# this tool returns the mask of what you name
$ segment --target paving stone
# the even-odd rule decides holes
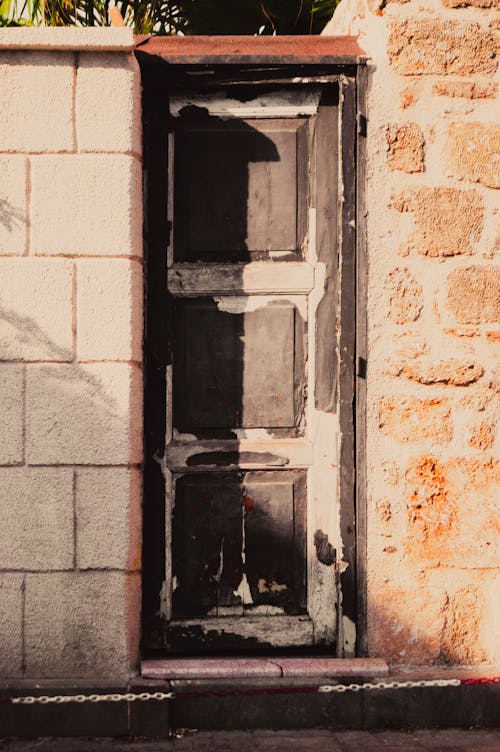
[[[251,752],[288,752],[293,749],[302,752],[365,752],[382,749],[386,752],[480,752],[500,752],[500,737],[498,733],[481,730],[470,732],[466,730],[454,730],[451,737],[448,730],[419,731],[410,733],[394,732],[383,732],[383,736],[366,732],[351,732],[335,733],[316,729],[311,731],[303,730],[292,732],[268,731],[250,732],[210,732],[184,733],[170,739],[125,741],[121,739],[101,738],[89,739],[81,738],[22,740],[0,740],[0,752],[176,752]],[[443,740],[455,739],[451,746]],[[474,744],[469,743],[474,738]]]
[[[314,676],[323,677],[348,677],[371,676],[383,676],[388,674],[388,664],[382,659],[360,659],[296,658],[281,659],[279,658],[274,661],[281,667],[283,676],[288,677]]]
[[[262,659],[233,659],[201,658],[194,659],[182,658],[173,658],[160,660],[148,660],[143,662],[142,671],[143,676],[150,678],[181,679],[198,679],[211,678],[222,679],[230,677],[268,677],[281,677],[280,667],[274,662]]]

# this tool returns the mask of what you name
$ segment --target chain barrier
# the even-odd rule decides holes
[[[434,680],[400,681],[382,681],[374,683],[339,685],[324,685],[318,687],[318,692],[326,693],[335,692],[342,693],[348,691],[357,692],[363,690],[394,689],[407,688],[436,687],[458,686],[462,683],[460,679],[438,679]]]
[[[284,688],[241,690],[231,690],[196,692],[182,692],[177,695],[173,692],[158,692],[94,694],[24,696],[0,698],[0,702],[25,705],[40,704],[92,703],[111,702],[158,701],[171,700],[178,696],[203,696],[217,694],[234,695],[247,693],[258,694],[303,692],[338,693],[393,689],[435,687],[457,687],[461,685],[500,683],[500,676],[491,678],[465,679],[444,679],[395,681],[381,681],[373,683],[368,682],[361,684],[356,683]]]
[[[37,696],[25,696],[5,698],[13,704],[52,704],[77,703],[122,702],[126,702],[173,699],[176,693],[170,692],[154,692],[152,693],[144,692],[139,694],[127,693],[94,694],[86,695],[57,695],[49,696],[45,695]]]

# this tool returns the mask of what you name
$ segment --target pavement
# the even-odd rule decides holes
[[[335,732],[324,730],[295,731],[207,732],[198,732],[191,730],[178,730],[171,739],[154,741],[138,740],[124,740],[105,738],[45,738],[29,740],[0,739],[0,752],[7,752],[294,752],[381,752],[438,752],[500,752],[500,730],[487,729],[445,729],[443,730],[385,731],[366,732],[358,731]]]

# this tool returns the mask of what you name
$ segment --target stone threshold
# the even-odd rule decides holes
[[[144,660],[141,665],[141,677],[149,679],[173,680],[232,679],[300,678],[309,679],[327,679],[383,677],[389,675],[389,667],[385,660],[378,658],[359,658],[347,659],[316,657],[285,658],[269,656],[256,658],[168,658]]]

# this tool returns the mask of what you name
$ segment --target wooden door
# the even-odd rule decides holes
[[[165,452],[159,460],[165,483],[165,573],[161,604],[166,649],[181,652],[240,651],[321,646],[333,649],[338,637],[339,565],[342,552],[339,487],[338,350],[338,195],[339,91],[337,82],[314,86],[274,87],[264,93],[257,87],[240,99],[224,89],[203,94],[181,91],[170,95],[168,222],[172,229],[167,250],[167,339]]]

